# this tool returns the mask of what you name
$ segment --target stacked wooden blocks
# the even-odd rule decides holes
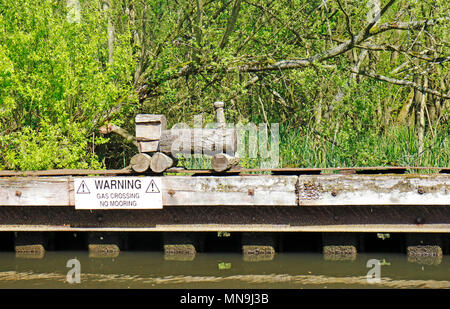
[[[216,109],[216,116],[218,123],[217,129],[195,128],[176,129],[166,130],[166,119],[164,115],[156,114],[138,114],[135,119],[136,125],[136,139],[139,153],[131,158],[131,168],[136,172],[143,173],[149,170],[156,173],[160,173],[177,164],[176,155],[197,153],[210,155],[212,168],[215,172],[222,172],[230,169],[236,166],[239,162],[239,158],[234,156],[237,151],[237,133],[235,129],[227,129],[223,110],[224,102],[216,102],[214,105]]]

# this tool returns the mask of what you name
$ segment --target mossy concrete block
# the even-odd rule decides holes
[[[117,245],[113,244],[90,244],[88,245],[89,253],[89,257],[92,258],[105,258],[118,257],[120,253],[120,249]]]
[[[39,232],[16,232],[15,235],[15,247],[16,257],[27,258],[40,258],[44,257],[46,251],[46,247],[48,247],[48,240],[43,233]]]
[[[422,255],[408,255],[407,259],[409,263],[411,263],[423,265],[440,265],[442,261],[443,256],[441,255],[430,255],[426,256]]]
[[[176,256],[195,256],[197,252],[197,251],[194,245],[190,244],[166,244],[168,245],[164,245],[164,253],[165,255]]]
[[[203,250],[204,244],[204,235],[201,233],[190,233],[174,232],[172,233],[168,232],[163,234],[164,254],[166,260],[171,260],[188,261],[193,260],[198,252]]]
[[[40,259],[44,258],[46,252],[45,248],[41,245],[24,245],[20,246],[16,246],[15,248],[16,258],[33,259]]]
[[[275,251],[273,250],[266,252],[268,253],[263,253],[259,252],[256,254],[251,253],[251,251],[246,253],[246,251],[247,250],[243,249],[243,261],[248,262],[255,262],[268,261],[272,261],[275,257]]]
[[[432,265],[440,264],[443,254],[443,243],[441,235],[437,234],[408,234],[406,238],[406,252],[408,257],[408,261],[410,262],[422,264]]]
[[[260,260],[273,259],[276,252],[276,248],[277,242],[276,236],[272,233],[253,233],[242,233],[242,239],[241,237],[242,245],[242,252],[245,260]],[[262,258],[254,258],[259,255]]]
[[[324,246],[323,249],[323,255],[325,260],[332,261],[352,261],[356,259],[357,254],[357,250],[355,246]]]
[[[356,259],[357,254],[358,250],[358,236],[353,233],[322,233],[323,253],[325,260],[333,260],[337,261],[348,260],[352,260]]]
[[[242,248],[243,254],[246,255],[273,255],[275,254],[275,250],[273,246],[255,245],[243,245]]]
[[[88,234],[88,241],[89,257],[95,258],[112,257],[117,257],[120,253],[125,244],[125,236],[121,235],[117,233],[101,232],[93,232]]]

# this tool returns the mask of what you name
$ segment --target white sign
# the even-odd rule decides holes
[[[160,177],[103,177],[99,178],[93,177],[74,177],[75,201],[75,209],[162,209],[162,186]]]

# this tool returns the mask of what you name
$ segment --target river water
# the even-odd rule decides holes
[[[0,288],[91,288],[176,289],[181,288],[185,289],[208,288],[256,289],[349,288],[450,288],[450,256],[444,256],[440,259],[408,260],[405,254],[361,253],[353,260],[328,260],[320,253],[280,253],[261,261],[249,261],[239,253],[200,253],[193,259],[166,258],[162,252],[122,252],[116,257],[92,257],[85,251],[49,251],[42,257],[18,256],[13,252],[0,252]],[[368,282],[367,273],[375,267],[367,267],[367,262],[372,259],[380,260],[380,282]],[[71,275],[67,277],[68,272],[75,270],[75,264],[71,264],[67,267],[68,261],[75,259],[79,262],[80,283],[68,283],[68,279],[73,281],[77,277]]]

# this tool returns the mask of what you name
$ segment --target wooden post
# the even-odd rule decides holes
[[[438,234],[420,234],[407,234],[406,241],[406,247],[408,262],[429,265],[437,265],[441,263],[443,254],[442,247],[442,237]]]
[[[217,172],[222,172],[230,169],[238,165],[240,159],[237,157],[235,157],[222,153],[215,155],[211,157],[211,165],[213,170]]]
[[[139,152],[154,152],[158,151],[159,143],[161,136],[163,130],[166,130],[166,119],[164,115],[144,114],[138,114],[135,119],[136,125],[136,138],[138,145]]]
[[[220,128],[225,129],[226,125],[226,122],[224,112],[224,102],[216,102],[215,101],[214,106],[216,109],[216,119],[218,124],[218,128]]]
[[[151,162],[152,158],[151,156],[145,153],[140,153],[135,155],[131,158],[130,163],[132,170],[138,173],[142,173],[147,171],[150,167]]]
[[[88,237],[88,241],[89,257],[96,258],[112,257],[116,257],[119,255],[121,247],[125,246],[124,245],[124,239],[116,233],[104,232],[91,232]]]
[[[167,169],[175,165],[177,160],[163,153],[159,152],[158,152],[153,155],[151,159],[150,166],[151,170],[156,173],[161,173],[165,171]]]
[[[15,247],[16,257],[27,258],[43,258],[45,254],[48,244],[47,240],[42,232],[16,232],[15,235]]]
[[[323,255],[325,260],[335,260],[339,261],[344,260],[355,260],[357,255],[358,240],[356,235],[353,233],[322,233],[323,249]]]
[[[270,233],[242,233],[242,247],[243,259],[246,261],[256,261],[271,260],[275,257],[276,238],[274,234]]]

